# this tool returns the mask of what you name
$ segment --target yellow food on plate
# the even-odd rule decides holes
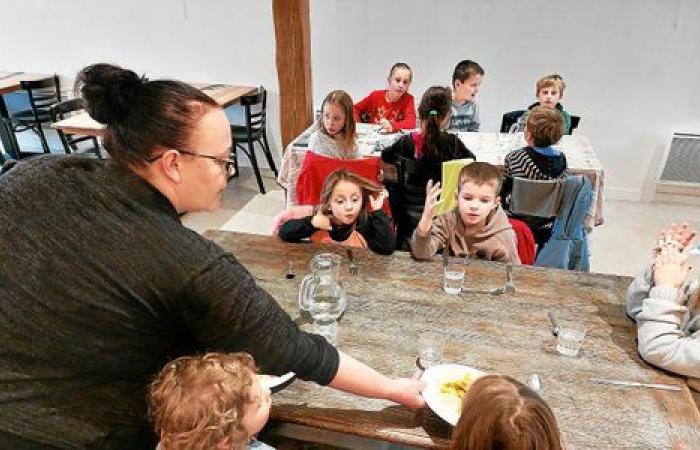
[[[440,392],[446,402],[450,403],[460,414],[461,412],[462,400],[473,381],[473,376],[470,374],[466,374],[457,379],[453,379],[443,382],[440,386]]]

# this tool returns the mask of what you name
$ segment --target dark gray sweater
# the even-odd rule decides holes
[[[22,162],[0,177],[0,443],[8,434],[60,448],[155,448],[155,437],[147,420],[146,387],[165,362],[182,355],[210,351],[250,351],[265,372],[277,374],[295,371],[300,378],[328,385],[338,370],[339,353],[320,336],[303,333],[268,293],[257,286],[252,276],[231,254],[182,225],[172,204],[146,181],[116,164],[80,157],[45,156]]]

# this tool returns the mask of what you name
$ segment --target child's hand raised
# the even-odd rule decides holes
[[[312,218],[311,222],[314,227],[320,230],[332,231],[332,227],[330,217],[325,215],[319,210]]]
[[[382,208],[384,201],[389,195],[388,191],[385,189],[375,196],[370,196],[370,207],[372,211],[376,211]]]
[[[432,226],[432,222],[435,215],[435,208],[438,202],[438,197],[441,195],[442,191],[440,182],[437,182],[433,185],[432,179],[428,181],[426,188],[426,198],[422,215],[417,227],[417,233],[422,237],[427,237]]]

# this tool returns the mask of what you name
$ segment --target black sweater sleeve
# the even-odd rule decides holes
[[[366,240],[369,248],[374,252],[379,254],[388,255],[392,254],[395,249],[396,236],[389,217],[380,209],[367,215],[367,220],[360,226],[356,229]]]
[[[263,372],[279,375],[293,370],[300,379],[314,381],[323,385],[330,383],[338,370],[339,358],[338,351],[321,336],[302,332],[290,317],[266,291],[257,285],[252,275],[230,254],[224,254],[205,269],[190,282],[180,304],[172,307],[182,311],[182,318],[195,339],[205,351],[249,351]]]
[[[280,228],[278,232],[279,237],[286,242],[296,243],[308,238],[318,230],[312,225],[312,220],[313,216],[309,216],[301,219],[291,219],[284,223]]]

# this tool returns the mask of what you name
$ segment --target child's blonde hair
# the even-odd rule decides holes
[[[557,87],[559,91],[561,97],[563,97],[564,92],[566,85],[562,77],[558,74],[552,74],[541,77],[537,82],[536,85],[536,96],[538,96],[540,92],[543,88],[552,87]]]
[[[342,131],[344,134],[344,139],[341,146],[345,149],[349,149],[354,148],[356,137],[356,126],[354,118],[353,102],[349,94],[342,90],[334,90],[327,95],[323,101],[321,109],[321,115],[318,120],[318,126],[322,133],[328,135],[328,132],[325,127],[323,121],[324,109],[327,104],[334,104],[341,108],[345,115],[345,123]]]
[[[366,215],[366,207],[369,203],[369,198],[372,193],[377,193],[382,192],[382,187],[365,178],[358,175],[344,168],[339,168],[327,176],[321,188],[320,201],[318,207],[323,214],[327,215],[331,214],[331,203],[333,191],[339,182],[346,181],[355,184],[360,187],[362,198],[362,203],[360,218],[364,219]]]
[[[564,120],[560,111],[542,106],[538,106],[529,111],[526,122],[526,128],[532,136],[534,147],[547,147],[555,144],[560,141],[564,133]]]
[[[562,450],[560,433],[555,416],[539,395],[518,381],[508,376],[487,375],[474,382],[465,395],[461,416],[453,432],[453,450],[490,450],[494,449],[507,450]]]
[[[168,450],[203,449],[215,448],[224,441],[235,449],[243,448],[247,445],[249,437],[242,424],[246,406],[256,401],[251,390],[256,369],[253,359],[248,353],[209,353],[204,355],[184,357],[179,358],[165,365],[151,385],[149,391],[150,415],[163,448]]]
[[[458,192],[460,192],[463,185],[468,181],[480,186],[491,183],[495,184],[495,191],[494,196],[498,196],[500,192],[502,180],[502,174],[499,168],[486,162],[472,162],[461,169],[458,180]]]

